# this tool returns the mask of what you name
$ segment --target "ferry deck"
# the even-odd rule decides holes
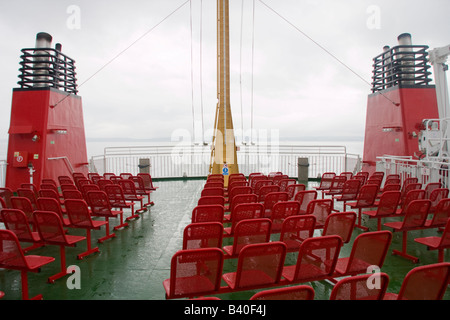
[[[115,231],[116,237],[101,243],[95,242],[106,233],[104,228],[92,232],[92,245],[99,247],[100,252],[78,260],[76,256],[85,250],[86,243],[82,242],[74,248],[68,247],[66,251],[67,266],[75,265],[79,267],[79,288],[68,289],[69,275],[57,280],[53,283],[47,283],[48,277],[60,271],[58,246],[47,245],[27,253],[55,257],[55,261],[41,268],[41,273],[29,273],[29,297],[42,294],[44,300],[165,300],[165,291],[161,282],[170,277],[170,261],[175,252],[182,248],[183,229],[191,222],[192,209],[196,206],[206,179],[179,179],[153,182],[159,188],[151,194],[153,205],[137,219],[129,222],[129,227]],[[390,278],[387,292],[398,293],[405,275],[413,268],[422,265],[437,263],[437,251],[427,251],[425,247],[417,243],[412,239],[436,234],[435,229],[411,231],[408,238],[408,252],[420,258],[417,264],[402,257],[390,254],[393,249],[400,249],[402,244],[402,236],[400,232],[393,233],[392,243],[381,271],[387,273]],[[22,300],[20,271],[0,269],[0,288],[5,294],[2,300]],[[329,281],[316,281],[305,284],[312,286],[315,292],[314,300],[328,300],[333,286]],[[214,295],[222,300],[249,300],[259,289]],[[340,257],[348,257],[355,237],[363,232],[355,227],[350,242],[344,245],[340,252]],[[224,272],[235,271],[238,259],[227,259],[224,263]],[[372,230],[376,230],[376,219],[363,219],[363,224]],[[295,262],[295,253],[288,253],[285,264]],[[70,229],[70,234],[85,235],[85,230]],[[311,180],[307,185],[307,189],[312,189],[319,183]],[[110,219],[110,228],[118,224],[118,219]],[[450,252],[446,249],[444,261],[450,261]],[[447,289],[443,300],[450,300],[450,290]],[[322,230],[316,230],[314,236],[320,236]],[[273,234],[270,240],[277,240],[278,234]],[[224,246],[233,238],[224,238]],[[336,208],[341,210],[340,203],[336,201]],[[385,218],[383,222],[396,219]],[[128,216],[125,210],[124,217]]]

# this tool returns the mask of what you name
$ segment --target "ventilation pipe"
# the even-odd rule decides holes
[[[48,73],[49,67],[49,63],[45,63],[49,61],[49,53],[44,50],[38,50],[45,48],[50,48],[52,40],[52,36],[50,34],[43,32],[37,33],[35,47],[36,49],[34,53],[35,54],[34,61],[34,76],[33,80],[35,81],[33,85],[35,87],[45,87],[49,86],[48,79],[49,81]]]

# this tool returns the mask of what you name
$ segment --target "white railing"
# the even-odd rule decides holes
[[[207,145],[195,145],[177,144],[179,145],[157,146],[115,147],[104,148],[104,155],[95,156],[90,159],[90,170],[101,173],[109,172],[116,173],[128,172],[134,174],[138,173],[140,159],[148,159],[150,163],[150,174],[155,178],[198,177],[205,177],[209,171],[211,152],[211,147]],[[272,145],[240,145],[237,151],[239,171],[247,175],[253,172],[260,172],[267,173],[275,171],[280,171],[292,177],[298,177],[298,158],[308,158],[309,166],[309,177],[315,178],[328,171],[339,173],[346,171],[356,172],[360,170],[360,156],[347,153],[345,146],[328,146]]]
[[[412,159],[412,157],[383,156],[378,158],[377,167],[377,171],[382,171],[386,174],[399,174],[402,182],[409,177],[417,177],[419,183],[425,185],[431,182],[441,182],[444,187],[449,187],[449,164],[448,160],[437,160],[430,159],[422,160]]]

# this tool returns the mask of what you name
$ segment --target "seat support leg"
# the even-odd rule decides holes
[[[94,253],[99,252],[99,248],[97,247],[92,248],[91,245],[91,231],[90,229],[86,229],[87,237],[86,235],[87,245],[87,250],[76,257],[80,260],[81,260],[85,257]]]
[[[48,280],[49,283],[53,283],[57,280],[67,275],[66,265],[66,261],[65,246],[61,245],[60,248],[60,261],[61,271],[58,273],[54,275],[49,277]]]
[[[414,262],[414,263],[418,263],[419,262],[419,258],[416,257],[408,254],[407,251],[407,231],[403,231],[402,238],[402,251],[394,250],[393,250],[392,254],[401,256]]]

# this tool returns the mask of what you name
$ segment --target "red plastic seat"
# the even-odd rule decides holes
[[[100,187],[96,184],[85,184],[80,187],[82,196],[84,200],[87,200],[87,192],[92,191],[99,191],[100,189]]]
[[[123,179],[130,179],[133,175],[130,173],[120,173],[119,176]]]
[[[70,199],[65,200],[65,207],[72,227],[75,228],[85,229],[86,231],[87,250],[84,252],[78,255],[78,259],[82,259],[87,256],[97,252],[99,252],[99,247],[91,247],[91,230],[95,229],[97,230],[101,228],[102,226],[107,224],[107,221],[96,221],[92,220],[88,206],[84,200]]]
[[[403,281],[400,290],[398,294],[392,293],[386,293],[384,300],[442,300],[450,280],[450,263],[439,263],[427,265],[417,267],[408,272]]]
[[[328,217],[332,212],[333,206],[333,201],[330,199],[316,199],[309,202],[306,212],[307,215],[314,215],[316,219],[316,223],[315,228],[317,229],[321,229],[323,228]]]
[[[440,200],[447,198],[449,193],[449,189],[445,188],[437,188],[433,190],[432,190],[428,199],[430,199],[431,203],[430,211],[432,214],[435,210]]]
[[[46,189],[41,188],[38,192],[39,195],[38,200],[40,197],[47,198],[52,198],[56,200],[61,204],[63,204],[64,200],[57,190],[51,189],[50,188]]]
[[[202,198],[204,196],[224,196],[224,191],[223,187],[210,187],[212,188],[207,188],[202,190],[201,194]]]
[[[355,226],[365,231],[369,230],[367,227],[363,226],[361,222],[362,218],[362,209],[366,208],[370,208],[375,206],[374,204],[378,193],[379,187],[374,184],[366,184],[361,187],[357,197],[356,201],[348,204],[351,209],[358,209],[358,221]]]
[[[200,205],[218,205],[225,206],[225,197],[221,196],[203,196],[205,197],[200,197],[197,204]]]
[[[22,293],[22,300],[29,300],[28,277],[28,272],[39,272],[41,267],[54,261],[53,257],[40,256],[36,255],[29,255],[25,256],[23,250],[21,249],[19,241],[16,235],[10,230],[0,230],[0,268],[19,270],[21,271]],[[32,298],[33,300],[38,299],[42,299],[42,295],[38,295]]]
[[[228,205],[224,207],[226,211],[230,210],[232,206],[234,197],[240,195],[252,194],[253,193],[253,189],[249,186],[233,186],[230,190],[229,188],[228,197]]]
[[[166,293],[166,299],[193,297],[206,295],[215,293],[220,289],[221,281],[221,277],[223,269],[223,260],[224,254],[219,248],[202,248],[191,250],[182,250],[175,253],[171,260],[170,278],[163,281],[163,286]]]
[[[60,247],[60,260],[61,272],[49,277],[48,280],[51,284],[58,279],[67,275],[65,246],[74,247],[77,243],[86,239],[85,237],[81,236],[65,234],[66,233],[63,227],[61,219],[58,214],[54,212],[36,210],[33,215],[40,237],[45,244],[56,245]]]
[[[156,190],[157,190],[158,187],[154,186],[153,184],[151,175],[147,173],[138,173],[137,176],[141,177],[143,180],[145,187],[145,189],[152,192]]]
[[[36,210],[37,208],[37,203],[36,199],[37,199],[36,195],[33,190],[32,190],[28,188],[19,188],[18,187],[17,192],[18,197],[23,197],[28,198],[32,206],[33,210]]]
[[[288,178],[280,180],[280,181],[278,185],[280,186],[280,191],[287,191],[287,187],[290,185],[298,183],[296,179],[290,179]],[[291,198],[296,194],[294,193],[289,195],[291,196]]]
[[[306,186],[303,184],[299,184],[295,183],[295,179],[293,184],[288,184],[284,190],[280,187],[280,191],[288,192],[288,199],[291,200],[293,199],[296,194],[300,191],[304,191],[306,190]],[[290,181],[289,179],[288,181]]]
[[[11,199],[12,208],[14,209],[18,209],[25,213],[26,216],[29,222],[29,223],[33,224],[34,223],[33,218],[33,212],[34,210],[31,203],[29,199],[25,197],[18,197],[12,196]]]
[[[204,222],[202,223],[193,223],[186,226],[183,233],[183,250],[188,250],[202,248],[222,248],[223,232],[223,225],[218,222]]]
[[[216,188],[224,188],[224,182],[222,181],[212,181],[210,180],[206,182],[203,188],[203,189]]]
[[[38,196],[38,190],[36,186],[32,183],[21,183],[20,186],[20,188],[27,189],[31,190],[33,193],[36,199]]]
[[[110,185],[114,184],[111,180],[103,178],[101,179],[99,179],[96,184],[99,186],[100,190],[105,191],[105,187],[108,185]]]
[[[238,256],[243,247],[249,244],[269,242],[270,239],[271,223],[270,219],[264,218],[260,219],[256,219],[242,220],[237,223],[233,233],[233,244],[222,247],[226,254],[224,258],[234,258]]]
[[[282,288],[271,289],[262,291],[255,294],[249,300],[314,300],[315,293],[314,289],[310,286],[306,285],[295,286]]]
[[[253,194],[239,194],[234,196],[233,199],[232,203],[229,207],[228,211],[231,213],[224,216],[225,220],[229,221],[231,219],[231,215],[235,208],[236,207],[241,204],[248,203],[257,203],[258,198],[257,195],[252,193]],[[225,206],[225,211],[227,211],[227,209]]]
[[[274,242],[254,244],[250,244],[242,248],[239,255],[236,271],[223,274],[222,278],[232,290],[246,290],[262,288],[279,283],[280,281],[286,254],[286,246],[283,242],[274,241]]]
[[[421,189],[415,189],[408,191],[408,192],[405,197],[402,198],[400,202],[400,208],[397,209],[397,213],[400,217],[404,215],[406,211],[405,210],[411,201],[425,199],[425,190]]]
[[[431,205],[431,201],[427,199],[417,200],[411,201],[405,210],[405,215],[403,221],[399,221],[391,222],[384,223],[384,226],[391,228],[396,232],[402,232],[402,251],[393,250],[393,254],[398,255],[411,260],[416,263],[420,260],[419,259],[407,253],[407,237],[408,231],[420,229],[424,228],[427,216]]]
[[[332,276],[334,272],[336,263],[342,246],[342,240],[340,236],[334,235],[330,236],[313,237],[306,239],[301,243],[299,250],[296,264],[291,266],[284,266],[282,274],[287,281],[294,283],[300,283],[323,280]]]
[[[2,187],[4,188],[0,188],[0,196],[4,201],[6,205],[7,208],[12,208],[11,199],[14,195],[13,191],[10,188],[6,187]]]
[[[146,211],[147,211],[147,209],[144,205],[143,201],[144,197],[140,195],[137,194],[134,182],[131,180],[126,179],[122,179],[118,181],[119,186],[121,186],[125,197],[126,201],[139,202],[140,204],[140,208],[136,209],[136,213],[142,213]]]
[[[268,185],[262,186],[259,190],[258,197],[258,201],[260,202],[264,202],[266,195],[270,193],[280,192],[280,187],[277,185],[271,184],[273,185]]]
[[[349,257],[339,258],[336,265],[333,277],[352,276],[359,274],[367,273],[369,267],[374,265],[380,268],[383,266],[392,238],[392,233],[386,230],[382,231],[367,232],[358,235],[353,243],[351,252]]]
[[[377,230],[381,230],[381,219],[387,217],[398,216],[397,211],[401,196],[401,191],[385,191],[381,196],[376,210],[368,210],[361,213],[364,214],[372,218],[377,219]]]
[[[450,219],[448,219],[447,222],[446,226],[441,236],[431,236],[427,237],[415,238],[414,241],[423,245],[427,246],[428,250],[437,250],[438,252],[438,262],[444,262],[444,250],[448,248],[450,248]]]
[[[318,191],[324,191],[329,190],[332,184],[333,178],[337,175],[333,172],[325,172],[322,176],[321,178],[320,185],[317,187],[314,188]]]
[[[58,176],[58,182],[60,186],[64,184],[73,184],[73,185],[75,184],[72,178],[68,176]]]
[[[425,198],[429,199],[430,196],[432,191],[439,188],[442,188],[442,184],[439,182],[432,182],[427,184],[424,189],[425,191]]]
[[[376,273],[374,274],[368,274],[353,276],[342,279],[335,284],[330,295],[330,300],[383,300],[389,283],[389,276],[385,273]],[[373,285],[372,281],[377,282]]]
[[[334,200],[341,202],[343,202],[343,210],[341,211],[345,212],[346,210],[346,205],[348,201],[356,201],[361,185],[361,180],[357,179],[351,179],[346,181],[345,182],[342,191],[343,192],[339,195],[334,196]]]
[[[83,200],[84,198],[82,194],[79,190],[63,190],[62,192],[64,200],[71,199],[76,199]]]
[[[264,216],[269,218],[271,216],[273,207],[276,203],[281,202],[288,201],[288,194],[285,192],[271,192],[273,193],[266,194],[264,200],[264,205],[265,211]]]
[[[37,201],[39,210],[44,211],[49,211],[57,213],[60,217],[64,226],[66,227],[70,227],[70,220],[64,216],[66,212],[62,208],[59,201],[53,198],[41,197],[37,199]]]
[[[23,242],[32,243],[31,247],[23,248],[23,251],[26,252],[37,248],[42,247],[42,241],[38,233],[31,230],[29,221],[25,214],[21,210],[17,209],[3,209],[1,212],[1,217],[6,229],[11,231],[15,233],[19,241]]]
[[[447,222],[450,218],[450,198],[447,198],[440,200],[434,211],[432,218],[432,219],[427,220],[425,223],[425,227],[430,228],[443,228],[445,227]]]
[[[335,176],[332,180],[330,187],[328,190],[324,190],[322,193],[322,197],[323,199],[325,195],[334,197],[334,196],[342,194],[345,183],[347,179],[345,176]]]
[[[315,223],[316,219],[313,215],[299,215],[295,216],[291,216],[285,219],[283,222],[280,234],[280,241],[285,243],[287,247],[287,252],[298,252],[299,249],[302,242],[307,239],[313,237],[315,227]]]
[[[224,219],[224,207],[221,205],[199,205],[194,208],[192,212],[191,222],[193,223],[208,222],[218,222],[222,223]]]
[[[260,203],[241,203],[234,208],[230,215],[231,227],[223,228],[227,236],[231,236],[234,234],[234,230],[238,222],[242,220],[251,219],[258,219],[264,217],[264,206]]]
[[[342,239],[343,243],[348,243],[351,239],[355,224],[356,220],[356,212],[341,212],[339,213],[333,213],[328,216],[326,220],[324,225],[322,234],[323,236],[330,235],[339,235]]]
[[[146,188],[143,178],[140,176],[133,176],[129,179],[133,181],[135,185],[136,193],[141,196],[147,197],[147,201],[148,202],[144,203],[144,206],[154,205],[154,203],[155,202],[151,201],[151,191],[147,189]]]
[[[401,192],[402,194],[401,198],[401,202],[402,204],[407,194],[412,190],[418,190],[422,189],[422,184],[420,183],[414,182],[407,182],[410,181],[417,181],[416,178],[412,179],[411,178],[407,179],[402,186]]]
[[[92,191],[88,191],[86,195],[86,201],[91,210],[91,215],[105,218],[106,224],[106,233],[105,237],[99,239],[99,242],[102,242],[110,238],[115,237],[115,233],[109,233],[109,218],[115,218],[120,217],[120,223],[112,229],[117,230],[128,226],[128,223],[123,221],[123,210],[113,210],[110,203],[107,195],[104,191],[98,190],[94,190]]]
[[[309,202],[317,199],[317,191],[313,190],[307,190],[303,191],[300,191],[296,193],[294,197],[294,201],[298,201],[300,204],[300,211],[299,209],[300,214],[304,214],[306,213]]]
[[[107,195],[110,202],[111,208],[117,208],[121,210],[130,209],[131,215],[125,219],[128,221],[134,219],[138,219],[139,215],[135,213],[134,202],[130,201],[127,201],[124,194],[121,186],[117,184],[107,184],[104,186],[104,190]]]
[[[281,201],[274,204],[270,218],[272,221],[272,229],[271,233],[279,233],[281,230],[283,222],[286,218],[299,214],[300,206],[299,202],[295,201]]]

